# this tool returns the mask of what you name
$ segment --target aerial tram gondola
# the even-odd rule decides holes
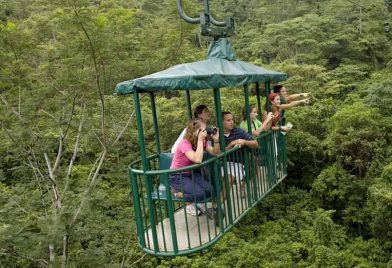
[[[259,148],[255,149],[235,147],[226,151],[223,138],[222,113],[220,90],[224,88],[243,87],[244,97],[244,105],[247,110],[248,130],[251,134],[249,103],[249,84],[255,84],[258,108],[262,111],[260,85],[264,82],[265,96],[269,95],[271,83],[286,80],[287,74],[268,70],[236,59],[227,37],[234,35],[234,22],[229,16],[225,22],[216,21],[209,13],[208,0],[204,0],[204,9],[199,18],[190,18],[183,12],[181,0],[177,0],[177,6],[181,17],[191,23],[200,23],[202,35],[215,37],[208,50],[207,60],[177,65],[162,71],[136,79],[117,84],[116,91],[117,95],[132,94],[136,113],[137,129],[141,158],[129,165],[129,179],[135,215],[139,245],[144,251],[159,256],[173,256],[190,254],[206,249],[215,243],[287,176],[287,162],[285,146],[285,136],[279,133],[268,131],[257,137]],[[216,156],[206,156],[202,163],[176,169],[169,169],[173,155],[162,150],[160,143],[160,130],[156,112],[155,93],[175,90],[185,91],[188,115],[191,119],[191,90],[205,90],[213,94],[216,119],[220,134],[220,143],[221,153]],[[203,202],[206,208],[213,202],[218,203],[218,224],[205,215],[189,216],[185,210],[185,201],[172,194],[169,180],[170,174],[186,171],[202,170],[204,177],[213,184],[216,194]],[[155,136],[155,154],[147,156],[143,124],[146,114],[142,114],[139,94],[146,94],[150,95],[152,118]],[[232,184],[232,176],[242,176],[245,181],[245,196],[240,196],[240,183]],[[243,170],[229,165],[233,156],[243,164]],[[223,191],[226,198],[222,201],[220,196]]]

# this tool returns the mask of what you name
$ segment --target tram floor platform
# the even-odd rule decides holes
[[[217,236],[221,234],[220,228],[214,224],[214,221],[208,218],[207,214],[196,216],[186,214],[185,210],[185,206],[184,206],[174,212],[175,229],[177,238],[178,251],[193,249],[199,247],[212,240]],[[170,222],[169,218],[165,218],[155,226],[157,237],[158,252],[170,252],[174,251]],[[230,196],[230,207],[234,221],[242,215],[250,206],[247,191],[244,199],[240,197],[240,184],[236,184],[229,188]],[[256,180],[251,181],[249,190],[252,191],[252,196],[256,197],[256,199],[260,198],[268,191],[269,187],[267,180],[266,170],[264,167],[260,167]],[[152,228],[149,228],[145,233],[146,248],[147,247],[153,250],[154,246],[152,232]],[[223,220],[224,230],[229,223],[227,215]],[[226,198],[225,205],[225,214],[228,215],[227,211],[229,206],[228,198]],[[278,179],[283,175],[283,171],[277,171]],[[212,205],[211,203],[207,203],[210,208]]]

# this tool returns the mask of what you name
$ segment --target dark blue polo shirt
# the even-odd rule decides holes
[[[226,146],[232,141],[239,139],[250,140],[254,140],[254,139],[251,134],[239,128],[234,127],[231,131],[228,137],[224,136],[225,144]],[[229,156],[227,158],[228,161],[233,162],[244,163],[243,155],[242,154],[242,150],[240,150],[235,152]]]
[[[254,140],[254,137],[253,139],[252,135],[245,131],[240,128],[234,127],[231,131],[228,137],[224,136],[225,144],[226,146],[231,142],[238,139],[250,140]]]

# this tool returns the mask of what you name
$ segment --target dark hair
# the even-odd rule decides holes
[[[246,107],[244,107],[242,111],[242,120],[244,121],[248,120],[247,119]],[[249,105],[249,110],[251,113],[253,109],[257,109],[256,105],[252,105],[250,107]]]
[[[204,109],[208,109],[209,108],[205,105],[198,105],[195,109],[193,114],[194,116],[194,118],[198,118],[201,113],[202,115],[202,113]]]
[[[222,114],[222,121],[224,119],[225,115],[231,114],[229,115],[233,114],[232,113],[228,111],[223,111]]]
[[[274,93],[275,93],[279,94],[281,89],[282,87],[283,89],[283,85],[279,84],[277,86],[276,84],[273,88]]]

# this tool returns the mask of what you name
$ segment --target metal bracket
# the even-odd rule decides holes
[[[190,17],[184,12],[182,4],[182,0],[177,0],[177,7],[180,17],[189,23],[194,24],[200,24],[201,34],[204,36],[212,36],[215,40],[223,37],[227,37],[235,35],[234,20],[231,16],[227,16],[226,21],[217,21],[209,12],[209,7],[208,0],[204,0],[204,11],[200,13],[199,18],[194,18]]]

